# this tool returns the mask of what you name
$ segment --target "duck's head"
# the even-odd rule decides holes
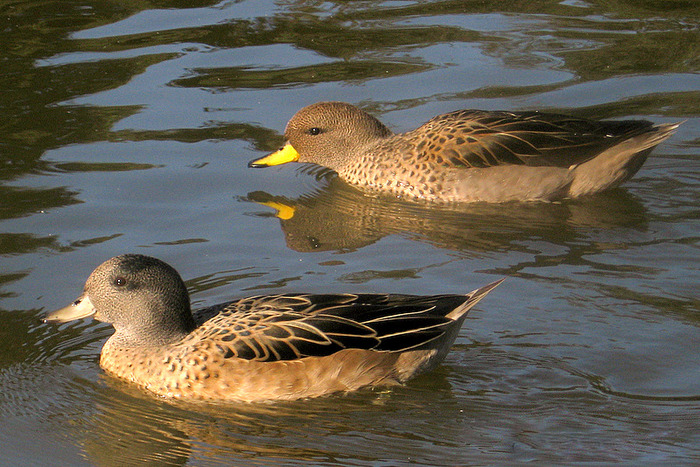
[[[115,339],[122,341],[127,345],[160,345],[180,339],[189,333],[196,327],[191,312],[188,293],[185,285],[178,273],[169,265],[155,258],[142,255],[126,254],[109,259],[96,268],[87,279],[83,294],[70,305],[46,315],[45,321],[63,322],[90,316],[97,320],[111,324],[115,329]]]
[[[285,132],[286,143],[281,149],[262,158],[250,162],[248,166],[257,168],[272,166],[294,161],[314,163],[338,171],[353,158],[361,154],[361,150],[370,144],[392,135],[391,131],[375,117],[352,105],[341,102],[321,102],[306,107],[297,112],[288,123]]]

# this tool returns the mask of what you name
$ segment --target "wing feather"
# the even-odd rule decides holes
[[[475,110],[462,110],[436,117],[412,132],[406,134],[414,143],[419,158],[426,158],[444,166],[482,168],[508,164],[517,165],[566,167],[587,161],[609,148],[635,136],[655,130],[651,122],[640,120],[614,121],[599,121],[575,118],[563,115],[535,112],[487,112]]]
[[[267,362],[326,356],[344,349],[360,349],[382,351],[401,351],[421,346],[442,335],[456,321],[445,316],[468,300],[469,295],[445,295],[428,297],[405,295],[371,294],[287,294],[252,297],[210,308],[202,316],[212,314],[212,310],[218,310],[216,314],[194,331],[192,337],[193,346],[204,337],[216,339],[216,346],[224,358],[237,358]]]

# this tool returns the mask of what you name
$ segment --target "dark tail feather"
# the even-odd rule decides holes
[[[677,129],[683,122],[678,122],[676,123],[655,125],[653,128],[653,134],[649,136],[645,144],[645,148],[646,147],[652,148],[669,138]]]
[[[448,314],[446,316],[451,319],[456,320],[463,316],[483,298],[490,292],[504,281],[504,278],[486,285],[467,294],[469,298],[464,303]]]

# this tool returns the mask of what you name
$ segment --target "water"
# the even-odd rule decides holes
[[[700,398],[698,228],[700,177],[700,9],[695,2],[627,1],[458,2],[182,2],[125,4],[105,2],[16,2],[2,7],[0,42],[0,265],[0,444],[5,463],[28,465],[118,465],[152,462],[198,465],[312,464],[317,465],[444,465],[518,462],[697,463],[700,458]],[[125,252],[147,253],[172,263],[187,281],[196,308],[243,295],[287,291],[460,293],[504,276],[509,279],[472,312],[444,366],[404,387],[292,403],[232,406],[161,402],[103,375],[96,360],[111,328],[91,320],[56,326],[39,322],[44,313],[76,298],[89,272],[104,259]],[[333,99],[359,104],[399,132],[411,129],[437,114],[462,108],[550,110],[597,118],[646,118],[660,124],[686,120],[675,135],[656,150],[637,176],[620,189],[590,198],[553,204],[514,204],[448,209],[364,196],[320,169],[298,164],[252,171],[246,162],[278,147],[285,122],[304,104]]]

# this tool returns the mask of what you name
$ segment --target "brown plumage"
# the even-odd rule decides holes
[[[301,109],[288,123],[285,133],[287,143],[281,150],[250,163],[250,167],[263,167],[294,161],[315,163],[333,169],[343,180],[367,189],[390,193],[399,197],[437,202],[500,202],[516,200],[554,200],[591,194],[617,186],[634,175],[639,169],[652,149],[671,135],[680,124],[655,125],[644,120],[598,121],[547,113],[463,110],[437,116],[415,130],[401,134],[394,134],[376,118],[349,104],[338,102],[321,102]]]
[[[164,262],[143,255],[122,255],[111,259],[96,268],[87,280],[83,295],[72,304],[46,316],[47,321],[65,321],[90,316],[113,325],[115,331],[102,348],[100,364],[109,373],[165,397],[237,401],[288,400],[320,396],[335,392],[346,392],[369,386],[400,384],[418,374],[432,369],[444,359],[469,310],[501,281],[495,282],[465,295],[422,296],[378,294],[289,294],[251,297],[204,309],[192,314],[185,285],[176,271]]]

